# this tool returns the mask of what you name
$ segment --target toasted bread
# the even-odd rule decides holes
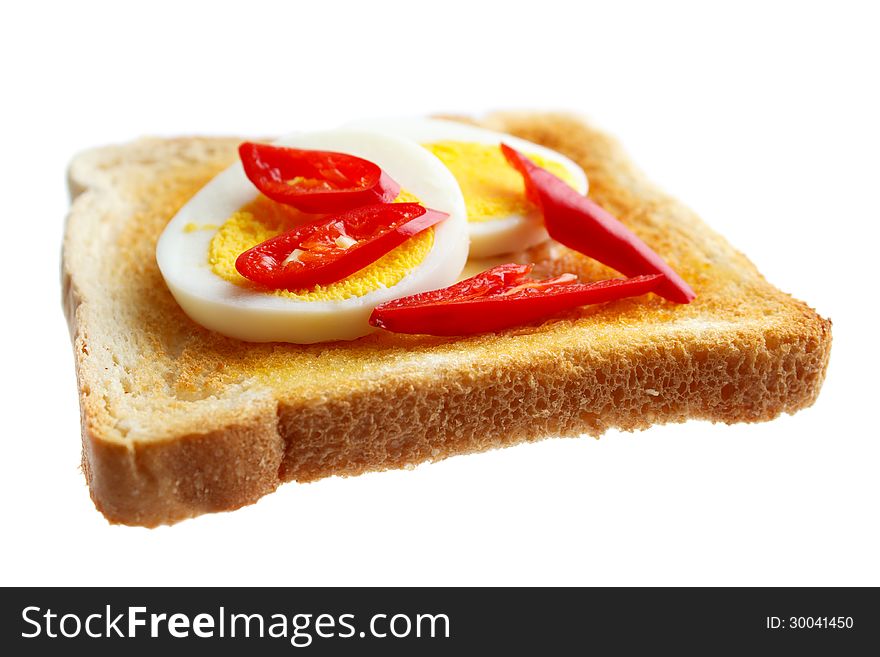
[[[610,427],[631,430],[694,418],[728,423],[762,421],[809,406],[815,400],[826,372],[831,342],[830,322],[764,280],[752,264],[680,203],[652,186],[611,138],[568,115],[500,114],[488,117],[483,124],[556,149],[579,163],[589,176],[592,197],[637,233],[693,286],[698,298],[688,305],[675,305],[653,295],[580,309],[538,325],[479,336],[443,339],[378,332],[355,341],[309,345],[244,343],[204,329],[181,312],[164,283],[155,261],[155,242],[166,223],[198,189],[234,160],[239,140],[226,138],[147,139],[81,153],[70,166],[72,202],[63,249],[63,301],[72,336],[80,392],[84,472],[96,507],[112,522],[153,526],[252,503],[285,481],[301,481],[393,468],[555,436],[599,435]],[[618,274],[551,241],[510,259],[537,262],[537,274],[575,273],[588,280]]]

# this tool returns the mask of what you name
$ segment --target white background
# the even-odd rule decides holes
[[[878,519],[880,448],[877,426],[878,161],[878,16],[869,3],[714,3],[436,2],[240,3],[5,3],[0,24],[3,211],[3,444],[0,584],[578,584],[879,585]],[[834,348],[825,388],[815,407],[764,425],[727,426],[694,422],[630,434],[610,432],[601,439],[553,440],[402,471],[287,486],[253,506],[156,530],[111,526],[92,508],[81,472],[77,395],[70,345],[61,309],[58,258],[66,205],[65,164],[81,148],[148,135],[203,134],[268,135],[374,116],[522,107],[581,111],[618,136],[654,180],[684,200],[754,260],[770,281],[814,306],[834,322]]]

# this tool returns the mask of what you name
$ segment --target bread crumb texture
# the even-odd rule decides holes
[[[238,140],[223,138],[150,139],[84,152],[73,161],[69,172],[72,202],[63,248],[63,297],[74,346],[82,415],[83,467],[95,505],[112,522],[151,526],[252,503],[285,481],[310,481],[332,475],[356,475],[556,436],[599,435],[610,427],[631,430],[694,418],[723,422],[762,421],[809,406],[816,398],[827,367],[831,341],[830,322],[766,282],[750,262],[684,206],[652,186],[611,139],[573,116],[557,114],[496,114],[482,124],[556,149],[582,165],[590,179],[590,196],[621,219],[663,257],[696,289],[696,301],[677,306],[652,295],[576,310],[543,323],[495,334],[453,339],[376,333],[355,341],[308,345],[244,343],[201,328],[182,312],[165,285],[155,261],[156,240],[167,222],[199,188],[234,160]],[[609,278],[617,273],[550,241],[510,259],[536,263],[537,276],[573,272],[586,279]]]

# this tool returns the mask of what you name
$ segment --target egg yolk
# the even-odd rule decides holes
[[[295,209],[260,196],[231,215],[216,232],[209,245],[208,261],[214,273],[229,282],[245,287],[255,287],[252,283],[240,275],[235,268],[235,262],[239,255],[250,248],[279,234],[306,220],[306,216]],[[324,286],[319,285],[307,290],[260,290],[266,293],[301,301],[336,301],[365,295],[375,290],[396,285],[427,257],[433,245],[434,231],[433,226],[400,245],[363,269],[341,280]],[[419,202],[418,198],[402,190],[394,202]]]
[[[526,198],[523,177],[506,160],[497,144],[491,144],[451,141],[421,144],[443,162],[457,180],[464,197],[469,222],[483,222],[515,215],[526,216],[535,212],[535,205]],[[556,161],[533,154],[527,154],[530,159],[573,186],[574,179],[567,167]]]

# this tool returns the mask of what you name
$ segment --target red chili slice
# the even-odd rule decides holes
[[[526,278],[534,265],[502,264],[449,287],[393,300],[377,306],[370,316],[370,324],[394,332],[453,336],[500,330],[539,320],[582,305],[601,303],[644,294],[655,289],[664,279],[660,274],[608,280],[591,283],[578,283],[572,273],[540,281]]]
[[[501,148],[508,162],[523,175],[528,197],[541,208],[546,228],[551,237],[561,243],[619,271],[628,276],[647,274],[660,274],[665,278],[656,290],[657,294],[677,303],[689,303],[696,295],[690,286],[644,242],[617,219],[587,197],[580,194],[555,175],[537,165],[515,149],[502,143]]]
[[[319,284],[324,285],[340,280],[367,266],[410,238],[447,217],[446,213],[425,208],[417,203],[390,203],[365,206],[312,223],[299,226],[253,247],[238,256],[235,267],[242,276],[261,285],[275,289],[306,289]]]
[[[376,164],[355,156],[335,152],[299,149],[246,142],[239,145],[239,153],[246,175],[263,194],[274,201],[292,206],[306,213],[324,213],[339,212],[370,204],[394,201],[401,187]]]

